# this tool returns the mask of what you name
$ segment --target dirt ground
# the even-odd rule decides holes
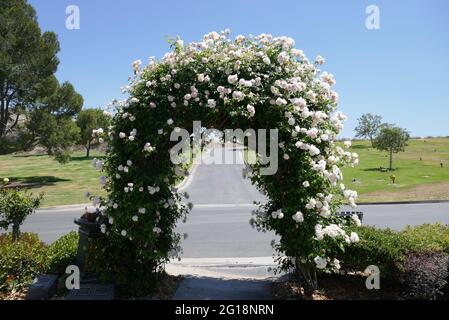
[[[273,299],[278,300],[401,300],[401,294],[400,289],[390,283],[382,282],[380,290],[368,290],[365,284],[366,278],[361,275],[322,275],[319,280],[319,289],[310,297],[305,297],[303,287],[295,281],[290,278],[284,279],[273,284],[272,291]]]
[[[364,194],[360,197],[360,203],[367,202],[373,202],[380,201],[384,202],[393,201],[405,201],[428,200],[449,200],[449,182],[444,182],[440,183],[436,183],[420,185],[412,188],[405,188],[401,190],[398,190],[393,193],[386,191],[381,191]]]

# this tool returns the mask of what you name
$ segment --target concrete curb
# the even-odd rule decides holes
[[[434,204],[445,203],[449,203],[449,200],[424,200],[420,201],[402,201],[382,202],[370,202],[358,203],[356,204],[360,206],[367,205],[392,205],[411,204]]]
[[[358,206],[363,206],[367,205],[371,206],[382,205],[391,205],[414,204],[430,204],[449,203],[449,200],[423,200],[421,201],[409,201],[387,202],[370,202],[358,203],[357,202]],[[89,203],[85,204],[79,204],[67,205],[44,207],[40,208],[37,210],[56,210],[54,209],[66,210],[79,208],[83,208],[90,205]],[[212,207],[219,206],[236,207],[249,206],[247,207],[257,206],[253,204],[198,204],[194,207]],[[193,168],[191,174],[185,179],[177,187],[178,191],[181,191],[188,187],[187,182],[191,176],[193,178],[194,171]]]
[[[173,260],[164,267],[169,274],[178,275],[204,277],[227,279],[254,279],[259,280],[276,278],[274,274],[268,271],[268,268],[273,268],[277,266],[272,257],[254,257],[250,258],[187,258],[180,261],[176,260]]]
[[[175,187],[178,191],[182,191],[186,189],[191,183],[193,179],[194,174],[196,171],[199,165],[198,163],[194,163],[192,167],[191,167],[189,171],[189,175],[182,181],[177,185]]]
[[[81,208],[92,205],[89,203],[86,203],[84,204],[63,205],[58,206],[42,207],[36,210],[38,211],[45,210],[56,210],[56,209],[61,210],[65,210]]]

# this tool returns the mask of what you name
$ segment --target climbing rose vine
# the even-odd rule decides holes
[[[178,38],[170,40],[172,50],[159,61],[152,57],[145,67],[139,59],[132,64],[134,74],[129,83],[123,90],[128,96],[124,101],[113,101],[114,113],[113,123],[109,130],[97,129],[94,134],[100,139],[109,140],[109,148],[105,161],[95,160],[93,165],[107,174],[100,179],[109,196],[101,201],[103,239],[97,248],[104,256],[103,267],[117,276],[139,277],[138,273],[153,272],[179,253],[181,236],[174,231],[179,218],[186,218],[193,204],[187,203],[188,194],[178,194],[174,184],[186,173],[183,168],[170,162],[170,150],[176,142],[170,141],[170,133],[178,128],[192,129],[193,120],[201,120],[204,126],[217,128],[266,129],[278,129],[280,154],[278,171],[272,175],[263,175],[259,173],[264,166],[260,161],[252,165],[245,171],[254,184],[267,195],[268,202],[259,206],[251,222],[257,229],[274,231],[281,240],[273,245],[279,253],[280,266],[284,268],[296,267],[311,288],[316,288],[316,270],[337,270],[341,267],[336,255],[346,246],[358,241],[358,234],[346,234],[345,229],[351,223],[360,224],[357,216],[347,222],[334,214],[344,202],[355,207],[357,192],[344,188],[340,166],[357,164],[358,156],[348,151],[350,143],[340,144],[335,140],[342,129],[345,116],[337,110],[338,94],[331,88],[335,83],[334,75],[317,69],[326,61],[320,56],[311,62],[301,50],[294,49],[294,39],[263,34],[256,37],[237,36],[233,41],[229,36],[229,30],[220,33],[212,32],[204,36],[202,41],[185,44]]]

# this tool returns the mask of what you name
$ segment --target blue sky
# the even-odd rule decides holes
[[[328,61],[322,69],[334,74],[337,81],[336,88],[341,97],[340,109],[349,116],[343,136],[352,137],[357,118],[364,113],[370,112],[382,115],[385,121],[407,128],[416,136],[439,135],[449,135],[449,0],[387,0],[340,0],[287,0],[265,1],[261,0],[195,1],[171,0],[167,1],[121,0],[29,0],[36,10],[42,30],[56,31],[61,44],[60,63],[57,75],[60,81],[70,80],[84,97],[86,107],[101,107],[114,98],[121,98],[120,86],[126,83],[131,72],[131,61],[138,59],[146,61],[149,56],[161,57],[169,48],[166,42],[166,36],[180,36],[186,41],[198,40],[206,33],[230,28],[233,35],[270,33],[276,36],[285,35],[295,38],[297,48],[304,50],[310,59],[321,53]],[[66,7],[73,4],[80,8],[81,30],[69,30],[65,29]],[[380,30],[365,29],[366,7],[373,4],[380,8]]]

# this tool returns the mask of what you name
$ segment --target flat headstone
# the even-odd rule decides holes
[[[50,299],[56,293],[58,276],[54,275],[38,275],[28,289],[27,298],[29,300],[46,300]]]
[[[66,300],[114,300],[115,292],[113,285],[109,285],[90,283],[82,283],[79,290],[71,290],[66,297]]]
[[[271,291],[270,289],[272,282],[271,280],[228,279],[191,277],[187,277],[182,281],[175,294],[173,300],[268,300],[272,299]]]

